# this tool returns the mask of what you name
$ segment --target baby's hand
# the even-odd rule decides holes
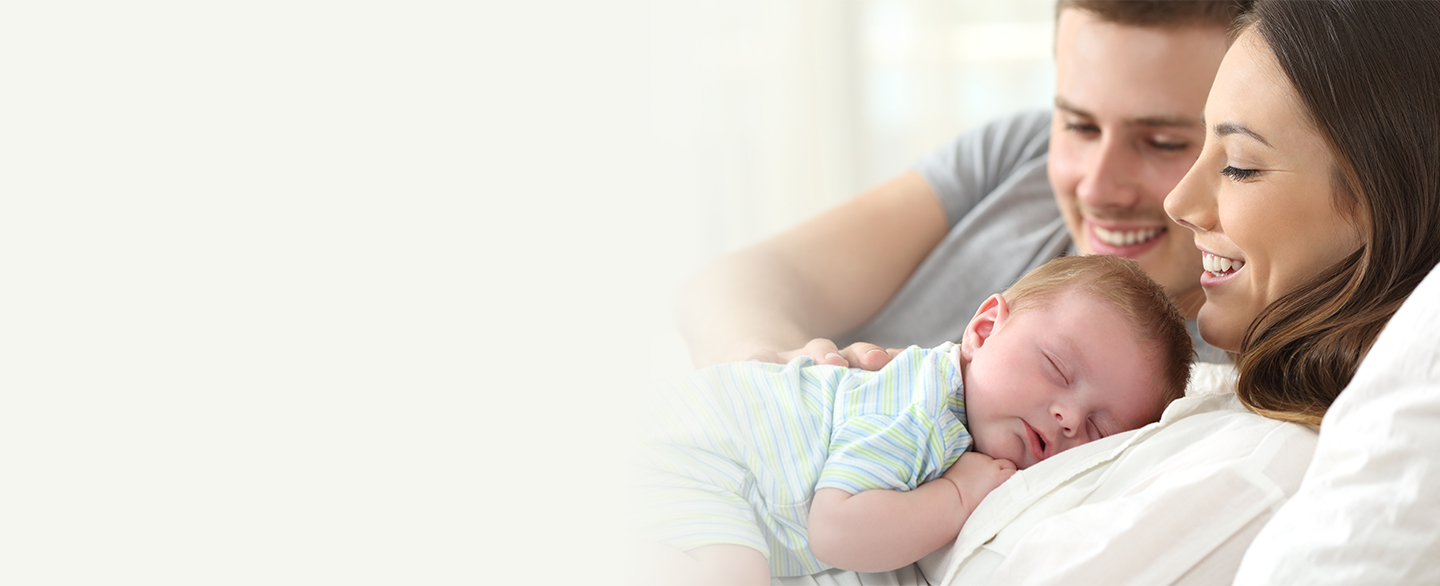
[[[982,499],[1016,472],[1017,466],[1009,460],[993,458],[987,455],[971,451],[961,454],[961,458],[944,473],[943,477],[955,483],[961,493],[963,502],[968,511],[972,512]]]

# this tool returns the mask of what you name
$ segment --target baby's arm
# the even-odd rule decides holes
[[[845,570],[868,572],[889,571],[912,563],[954,539],[981,499],[1016,472],[1015,464],[1007,460],[997,460],[975,452],[967,452],[940,477],[910,491],[868,490],[853,495],[837,488],[822,488],[817,491],[811,506],[808,528],[811,551],[824,563]]]

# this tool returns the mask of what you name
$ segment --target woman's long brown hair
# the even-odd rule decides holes
[[[1348,382],[1384,326],[1414,288],[1440,260],[1440,44],[1434,37],[1440,29],[1440,2],[1260,1],[1236,26],[1254,28],[1272,50],[1313,123],[1328,142],[1338,164],[1332,171],[1336,209],[1353,216],[1364,238],[1361,249],[1265,308],[1250,326],[1240,347],[1238,395],[1248,407],[1268,417],[1316,425]]]

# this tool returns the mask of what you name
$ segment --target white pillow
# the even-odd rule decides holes
[[[1324,417],[1314,458],[1297,494],[1278,511],[1245,553],[1235,584],[1401,584],[1440,583],[1440,271],[1438,267],[1422,282],[1392,318],[1357,371],[1355,377]]]

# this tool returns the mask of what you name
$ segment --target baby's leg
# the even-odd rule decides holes
[[[700,586],[766,586],[770,584],[770,574],[767,560],[760,552],[750,547],[727,544],[708,545],[684,552],[670,546],[661,544],[648,544],[643,557],[643,570],[640,577],[647,586],[695,585]]]

